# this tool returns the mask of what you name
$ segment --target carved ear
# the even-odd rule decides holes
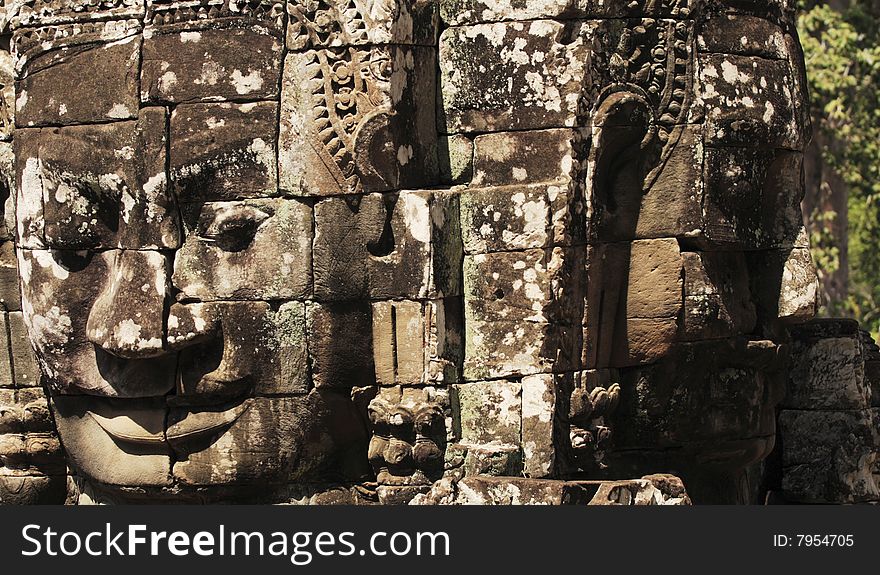
[[[638,219],[645,178],[649,171],[655,154],[654,145],[656,130],[651,106],[641,95],[631,92],[616,92],[607,97],[598,107],[593,122],[595,127],[590,155],[591,175],[587,182],[587,192],[594,208],[594,222],[597,239],[611,241],[632,239]]]
[[[653,109],[644,96],[632,91],[618,91],[607,95],[598,106],[593,116],[592,125],[597,126],[620,127],[643,127],[647,134],[654,122]]]
[[[354,134],[354,146],[355,168],[365,192],[391,190],[397,187],[399,165],[392,130],[392,121],[393,112],[384,107],[375,110],[364,117]]]

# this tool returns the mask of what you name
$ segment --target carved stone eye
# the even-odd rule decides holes
[[[218,214],[215,220],[207,229],[203,235],[207,239],[225,251],[230,252],[237,252],[246,249],[252,242],[260,225],[271,216],[260,210],[249,206],[239,206]]]
[[[52,257],[58,265],[69,272],[79,272],[86,268],[89,264],[93,256],[93,252],[86,250],[75,251],[65,250],[51,250]]]

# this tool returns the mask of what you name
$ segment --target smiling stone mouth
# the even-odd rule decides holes
[[[120,442],[142,445],[155,445],[179,443],[212,435],[228,428],[250,409],[253,399],[244,399],[233,405],[213,409],[203,408],[198,410],[194,408],[186,412],[173,423],[169,425],[166,416],[168,410],[133,410],[129,412],[117,412],[110,416],[100,414],[88,409],[87,414],[110,436]]]

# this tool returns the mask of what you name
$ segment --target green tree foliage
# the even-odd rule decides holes
[[[831,303],[825,313],[836,315],[849,315],[858,319],[877,336],[880,326],[880,3],[876,0],[853,0],[840,6],[822,2],[802,1],[798,25],[805,55],[811,92],[814,129],[824,131],[835,144],[823,150],[824,161],[834,168],[848,186],[850,287],[848,299]],[[816,262],[830,272],[839,264],[837,252],[821,233],[823,218],[834,218],[836,214],[814,214],[814,247]]]

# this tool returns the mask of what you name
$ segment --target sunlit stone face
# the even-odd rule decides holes
[[[187,4],[123,2],[102,15],[59,7],[22,15],[14,39],[17,61],[15,137],[18,259],[28,331],[42,368],[62,442],[75,471],[112,499],[157,496],[272,500],[285,484],[379,483],[379,501],[401,502],[446,474],[495,474],[540,478],[627,477],[707,465],[737,473],[772,449],[785,322],[808,318],[815,308],[815,277],[800,219],[801,155],[806,135],[801,57],[782,5],[746,1],[704,8],[681,1],[626,3],[380,2],[227,3],[199,10]]]
[[[709,14],[694,31],[693,81],[686,118],[670,132],[675,148],[651,152],[652,146],[624,115],[641,106],[629,100],[612,107],[599,135],[593,184],[594,226],[600,259],[587,292],[608,281],[592,295],[597,310],[588,321],[598,336],[584,336],[598,367],[617,367],[621,385],[621,404],[614,418],[615,450],[608,463],[637,471],[654,467],[677,470],[690,480],[698,497],[749,500],[747,480],[742,482],[738,496],[713,494],[712,476],[733,476],[767,456],[775,445],[775,406],[783,397],[786,348],[784,325],[810,319],[816,310],[817,283],[799,205],[803,196],[802,151],[809,137],[803,60],[789,20],[760,6],[737,5],[721,13]],[[601,151],[603,144],[612,150],[607,161]]]
[[[682,473],[691,491],[711,499],[746,500],[749,495],[711,492],[771,451],[775,437],[774,407],[783,394],[785,323],[806,320],[815,312],[817,283],[801,218],[802,151],[809,133],[803,81],[804,68],[789,6],[782,2],[730,2],[709,6],[694,2],[498,4],[478,1],[448,3],[443,17],[452,24],[440,37],[442,129],[450,134],[451,165],[458,154],[473,154],[468,190],[461,194],[466,332],[464,379],[484,382],[462,394],[462,433],[478,444],[489,439],[479,418],[497,417],[498,410],[479,404],[508,403],[505,442],[513,442],[518,418],[527,475],[544,477],[548,470],[580,477],[625,477],[660,469]],[[555,413],[554,423],[570,430],[571,445],[540,441],[549,433],[545,413]],[[467,409],[479,414],[466,425]]]
[[[242,19],[228,12],[213,21],[163,25],[176,7],[151,6],[146,27],[142,7],[132,5],[131,20],[19,30],[16,40],[18,69],[15,146],[17,160],[18,256],[26,321],[49,391],[59,433],[76,473],[113,499],[125,488],[128,497],[165,495],[272,499],[271,488],[296,481],[317,482],[329,476],[345,479],[343,454],[357,444],[366,452],[364,424],[351,406],[350,389],[358,380],[319,378],[307,347],[307,332],[318,339],[335,318],[306,303],[313,291],[314,202],[303,197],[317,192],[278,188],[278,148],[284,33],[282,14]],[[287,102],[307,96],[302,85],[285,88]],[[353,479],[363,472],[354,464],[347,469]]]

